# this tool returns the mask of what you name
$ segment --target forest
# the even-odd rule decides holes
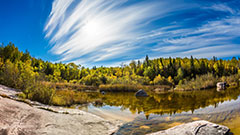
[[[192,56],[189,58],[179,58],[181,57],[173,58],[160,58],[150,59],[147,54],[144,61],[136,60],[138,61],[133,60],[128,64],[121,64],[121,66],[115,67],[103,67],[105,66],[97,67],[95,66],[91,68],[86,67],[72,63],[54,63],[32,57],[28,51],[23,52],[18,49],[11,41],[9,44],[0,46],[0,83],[14,88],[23,90],[24,97],[36,100],[45,103],[49,103],[56,90],[56,85],[51,84],[57,84],[83,87],[84,88],[102,88],[103,90],[111,88],[119,89],[119,87],[123,87],[123,89],[128,89],[128,87],[139,86],[159,86],[163,85],[168,86],[177,90],[190,90],[214,87],[217,81],[225,81],[230,84],[238,85],[239,77],[240,58],[233,57],[225,60],[214,57],[211,59],[202,58],[198,59]]]

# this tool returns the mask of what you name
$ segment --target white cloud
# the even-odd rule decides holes
[[[234,16],[222,19],[208,22],[199,27],[182,28],[177,28],[176,30],[172,30],[162,31],[163,35],[157,37],[162,39],[152,50],[156,52],[164,53],[164,55],[186,56],[195,55],[193,56],[200,57],[210,58],[213,56],[224,57],[236,55],[239,55],[240,45],[233,44],[234,39],[238,38],[240,34],[240,16]]]
[[[222,3],[220,4],[215,4],[210,7],[205,8],[207,9],[211,9],[212,10],[224,12],[228,12],[232,14],[235,14],[236,12],[236,11],[227,5]]]
[[[212,58],[213,56],[220,57],[228,57],[230,56],[239,55],[240,47],[239,45],[222,45],[218,46],[213,46],[201,48],[188,51],[182,52],[182,54],[188,56],[193,55],[195,57],[202,58],[204,56],[206,58]]]
[[[181,52],[177,52],[173,51],[165,54],[162,54],[161,57],[167,57],[165,58],[172,57],[188,57],[192,56],[196,58],[213,58],[211,57],[215,56],[219,58],[230,57],[237,56],[239,55],[240,47],[240,46],[236,44],[233,44],[229,45],[223,45],[211,46],[200,48],[188,50],[182,50]],[[155,58],[159,58],[157,57],[152,57]]]
[[[52,6],[52,10],[45,28],[46,36],[50,39],[50,43],[53,44],[52,53],[63,56],[59,61],[71,61],[86,62],[93,61],[95,62],[114,58],[125,55],[131,49],[137,47],[133,44],[127,44],[135,40],[145,32],[144,27],[149,20],[153,21],[155,17],[167,16],[167,13],[182,7],[182,5],[174,6],[168,8],[164,8],[169,5],[169,3],[163,2],[140,2],[128,5],[127,0],[95,0],[97,1],[85,0],[79,1],[75,6],[71,6],[72,0],[55,0]],[[89,57],[83,59],[84,55],[89,55]]]
[[[225,3],[219,4],[214,4],[211,6],[203,8],[201,5],[185,3],[183,1],[178,3],[174,0],[170,1],[150,1],[130,3],[128,0],[81,0],[77,1],[71,0],[54,0],[51,12],[44,30],[49,41],[52,46],[51,53],[62,56],[59,61],[68,62],[74,62],[87,65],[94,65],[94,63],[108,62],[114,60],[119,59],[123,61],[129,61],[131,58],[142,57],[147,54],[158,57],[181,56],[193,55],[197,57],[210,57],[214,56],[223,57],[238,55],[239,49],[239,45],[233,42],[234,38],[239,38],[240,32],[240,17],[237,9],[232,8]],[[187,17],[182,19],[182,22],[173,21],[163,26],[159,25],[153,29],[150,25],[152,21],[160,19],[168,16],[177,17],[182,13],[197,9],[210,10],[225,12],[231,13],[224,17],[211,19],[201,20],[196,21],[198,25],[193,27],[187,23],[192,21],[198,17]],[[123,59],[123,57],[127,57],[130,55],[129,59]],[[112,66],[120,63],[111,63]]]
[[[54,30],[57,26],[58,23],[55,22],[61,22],[65,17],[65,13],[67,9],[73,1],[74,0],[55,0],[53,3],[51,12],[49,16],[49,19],[47,25],[46,25],[44,30],[47,31],[46,36],[47,37],[48,37],[52,34]]]

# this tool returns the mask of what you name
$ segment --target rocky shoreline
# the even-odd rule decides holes
[[[50,106],[42,104],[28,100],[24,100],[20,99],[16,96],[19,92],[17,90],[0,85],[0,135],[59,135],[64,135],[68,134],[75,135],[107,135],[114,134],[124,122],[113,120],[107,120],[95,115],[76,109],[66,109],[68,108]],[[200,135],[207,134],[224,135],[228,135],[229,131],[229,128],[224,126],[215,124],[210,122],[201,120],[180,125],[166,130],[153,133],[148,135]]]
[[[80,110],[74,109],[67,109],[59,107],[42,106],[36,102],[32,102],[28,101],[23,102],[15,101],[19,99],[17,99],[16,95],[19,91],[0,85],[0,134],[3,135],[46,135],[64,135],[68,134],[75,135],[105,135],[114,133],[119,127],[122,123],[119,121],[110,121],[89,113]]]

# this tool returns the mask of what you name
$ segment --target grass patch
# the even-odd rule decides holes
[[[43,82],[41,83],[47,86],[56,88],[56,90],[71,90],[84,91],[88,90],[93,91],[95,91],[99,88],[96,86],[90,86],[84,85],[73,83],[59,83],[59,82],[57,83],[47,82]]]
[[[138,85],[134,85],[118,84],[113,84],[109,85],[100,85],[99,87],[100,91],[113,92],[135,92],[139,90],[139,89],[143,89],[144,87],[145,86]]]
[[[173,87],[170,86],[168,85],[135,85],[119,84],[110,84],[108,85],[100,85],[99,87],[100,91],[113,92],[136,92],[141,89],[146,90],[152,91],[158,88],[158,89],[169,90]]]
[[[52,99],[52,103],[51,103],[52,105],[61,106],[70,106],[74,104],[84,104],[88,103],[89,99],[90,101],[91,95],[87,93],[81,92],[70,90],[57,90]]]
[[[174,90],[181,90],[179,91],[188,90],[199,90],[211,88],[216,87],[216,84],[218,81],[217,77],[214,77],[214,75],[209,73],[201,76],[196,76],[196,78],[189,81],[185,80],[180,80],[178,85],[177,86]]]

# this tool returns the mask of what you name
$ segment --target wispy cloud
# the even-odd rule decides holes
[[[62,56],[59,61],[69,62],[73,62],[90,65],[94,65],[94,63],[106,63],[120,61],[128,61],[137,58],[141,58],[147,54],[149,54],[154,57],[183,56],[194,55],[197,57],[211,57],[214,55],[220,57],[225,57],[238,55],[239,47],[238,43],[240,35],[240,22],[239,9],[228,3],[213,3],[215,2],[201,4],[201,3],[193,1],[190,3],[175,0],[167,1],[148,0],[140,2],[124,0],[91,0],[54,0],[52,6],[52,10],[50,14],[44,30],[47,38],[52,46],[51,53]],[[218,13],[224,12],[228,14]]]
[[[227,12],[232,13],[230,14],[234,14],[237,12],[235,10],[231,8],[227,5],[222,3],[218,4],[214,4],[210,7],[206,7],[206,9],[211,9],[216,11]]]
[[[183,56],[189,56],[189,54],[190,54],[196,57],[201,58],[204,56],[206,58],[212,58],[213,56],[220,57],[227,57],[237,55],[239,55],[240,48],[239,45],[221,45],[217,46],[210,46],[202,48],[195,49],[193,50],[187,51],[180,53],[182,57]]]
[[[213,58],[211,57],[215,56],[219,58],[229,57],[234,56],[238,56],[239,54],[240,49],[239,45],[235,44],[229,45],[229,44],[227,45],[209,46],[195,49],[185,50],[179,52],[173,51],[172,51],[168,53],[164,53],[160,56],[163,57],[170,57],[168,56],[175,57],[190,57],[191,55],[197,58]],[[156,58],[158,58],[157,56]]]
[[[127,44],[130,42],[137,39],[142,33],[146,31],[144,28],[149,20],[153,21],[155,17],[165,16],[173,10],[181,7],[180,5],[167,8],[164,7],[169,4],[165,2],[140,2],[132,4],[127,3],[127,0],[117,0],[119,1],[111,0],[98,0],[94,1],[84,0],[77,2],[75,2],[76,6],[72,5],[73,1],[71,0],[55,0],[52,6],[52,10],[45,28],[46,36],[50,38],[50,43],[54,45],[50,52],[63,56],[60,61],[71,61],[77,59],[78,62],[87,62],[85,58],[81,58],[85,55],[89,55],[88,60],[99,61],[109,59],[120,56],[129,51],[131,49],[136,47],[131,44]],[[96,56],[100,56],[97,59]],[[71,7],[71,9],[67,8]]]
[[[56,28],[58,24],[58,23],[55,22],[60,22],[64,20],[65,18],[65,13],[67,9],[73,1],[74,0],[57,0],[53,2],[52,7],[51,14],[50,12],[49,19],[47,25],[46,25],[44,30],[47,31],[46,36],[47,37],[49,37],[53,32],[55,28],[56,30]]]
[[[161,35],[162,37],[158,35],[157,39],[161,39],[156,47],[151,50],[155,51],[162,52],[166,53],[170,55],[173,52],[186,52],[190,53],[187,55],[194,55],[189,52],[195,52],[193,51],[188,51],[191,50],[195,50],[199,49],[203,50],[206,48],[211,49],[211,46],[224,46],[229,48],[228,52],[230,51],[234,51],[235,52],[235,49],[240,49],[240,45],[235,45],[233,49],[232,47],[233,41],[238,38],[239,38],[240,34],[240,17],[236,16],[231,17],[218,20],[208,22],[199,27],[178,29],[177,30],[173,30],[161,31],[166,35]],[[198,53],[200,54],[193,54],[195,55],[205,57],[209,57],[209,55],[205,55],[205,53],[201,52]],[[217,55],[221,57],[222,53],[222,57],[226,56],[224,52],[228,50],[226,50],[222,49],[221,53]],[[218,50],[213,50],[211,55],[211,57],[220,51]],[[228,53],[230,57],[237,54],[235,53]],[[155,35],[155,33],[152,34]],[[186,54],[188,53],[183,53]]]

